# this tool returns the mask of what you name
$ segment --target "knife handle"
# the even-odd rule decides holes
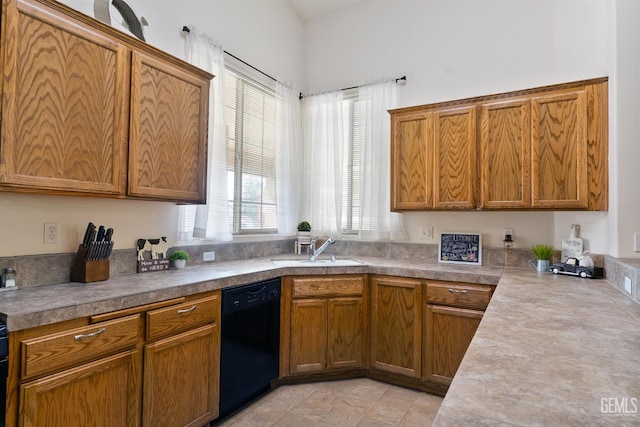
[[[83,238],[82,245],[86,248],[88,245],[90,241],[92,233],[95,228],[95,225],[91,222],[89,222]]]
[[[105,231],[105,227],[102,225],[100,225],[98,229],[97,235],[95,240],[99,242],[103,240],[104,239]]]

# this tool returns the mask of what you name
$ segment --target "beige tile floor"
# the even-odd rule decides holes
[[[364,378],[346,380],[282,386],[271,392],[222,424],[224,427],[286,426],[301,427],[324,426],[401,426],[405,427],[420,426],[431,426],[443,398],[425,393],[391,385]]]

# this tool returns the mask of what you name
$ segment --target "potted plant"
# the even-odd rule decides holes
[[[309,235],[311,230],[311,226],[309,222],[305,221],[303,221],[298,224],[297,229],[299,233],[298,232],[299,236],[302,232],[302,235]]]
[[[182,250],[177,250],[172,252],[170,256],[170,261],[172,261],[173,262],[176,269],[180,269],[184,268],[186,263],[189,259],[189,255],[186,251]]]
[[[549,268],[549,264],[550,260],[553,256],[554,250],[553,246],[548,245],[544,244],[537,244],[533,245],[531,249],[533,253],[537,260],[537,265],[535,265],[537,271],[547,271]],[[532,265],[534,264],[530,262]]]
[[[311,241],[311,227],[310,223],[306,221],[303,221],[298,224],[297,228],[298,232],[297,236],[297,240],[295,244],[295,254],[302,254],[302,245],[309,245]]]

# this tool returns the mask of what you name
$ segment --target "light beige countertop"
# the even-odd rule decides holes
[[[507,269],[503,274],[486,312],[436,417],[434,426],[489,426],[502,425],[533,426],[607,426],[640,425],[640,305],[624,295],[604,280],[593,280],[535,272],[527,269]]]
[[[360,261],[362,266],[336,267],[279,267],[271,263],[272,259],[295,259],[291,255],[229,262],[216,262],[198,265],[179,270],[170,270],[115,277],[107,281],[88,283],[73,282],[11,290],[0,291],[0,319],[6,322],[9,332],[82,317],[94,315],[218,289],[247,284],[287,275],[340,274],[360,274],[365,273],[489,284],[497,284],[503,268],[430,263],[382,258],[350,258]]]
[[[348,267],[277,267],[267,258],[199,265],[183,269],[116,277],[104,282],[49,285],[0,292],[0,316],[12,331],[152,303],[158,301],[290,275],[298,275],[367,273],[498,285],[481,323],[435,420],[436,426],[528,425],[640,425],[640,306],[604,280],[593,280],[535,272],[530,269],[508,269],[431,263],[383,258],[356,258],[363,265]]]

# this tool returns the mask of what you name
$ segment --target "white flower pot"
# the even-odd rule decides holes
[[[174,266],[176,269],[180,269],[184,268],[186,264],[186,260],[182,259],[180,259],[174,261]]]

